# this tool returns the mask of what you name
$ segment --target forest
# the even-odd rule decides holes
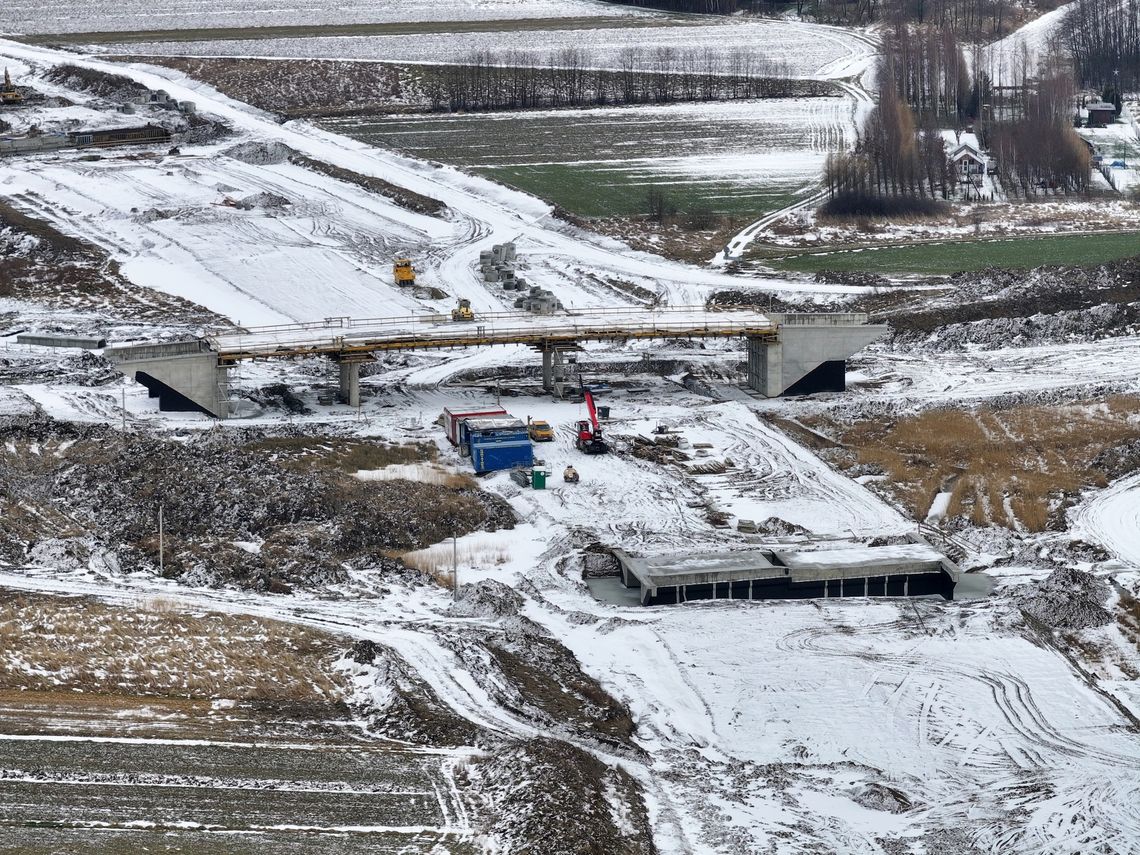
[[[1079,82],[1083,85],[1111,89],[1117,92],[1140,89],[1140,2],[1136,0],[1076,0],[1065,20],[1065,43],[1072,55]]]

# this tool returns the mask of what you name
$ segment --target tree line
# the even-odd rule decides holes
[[[1008,193],[1027,196],[1042,191],[1064,192],[1068,193],[1088,191],[1090,176],[1090,150],[1074,131],[1072,120],[1075,93],[1071,79],[1065,75],[1059,74],[1039,80],[1028,92],[1022,115],[986,124],[983,138],[994,158],[1003,186]]]
[[[903,24],[888,29],[883,38],[884,49],[877,76],[880,83],[879,102],[870,113],[852,152],[831,155],[826,162],[824,178],[832,213],[903,213],[928,207],[917,202],[909,208],[900,201],[947,199],[960,179],[948,157],[943,129],[975,132],[982,150],[988,150],[996,173],[1008,195],[1028,195],[1044,192],[1084,192],[1089,188],[1090,153],[1073,129],[1074,87],[1063,73],[1029,81],[1004,100],[982,72],[972,74],[953,33],[943,28]],[[994,113],[994,101],[1001,101],[1002,111]]]
[[[616,69],[598,69],[590,52],[579,48],[565,48],[540,57],[522,52],[477,51],[453,65],[425,67],[417,87],[432,110],[453,112],[725,100],[833,94],[835,86],[824,81],[789,79],[783,66],[747,51],[737,50],[725,55],[708,48],[683,50],[667,47],[644,50],[631,46],[620,53]]]
[[[799,15],[824,23],[847,25],[864,25],[875,23],[894,25],[909,23],[933,26],[953,32],[958,38],[972,42],[987,42],[1007,35],[1023,23],[1020,12],[1025,6],[1017,0],[790,0],[753,0],[740,5],[758,12],[776,14],[793,5]],[[1061,0],[1039,0],[1034,5],[1040,11],[1048,11],[1060,4]]]
[[[736,13],[744,5],[738,0],[604,0],[612,3],[642,8],[650,8],[677,12],[727,15]]]
[[[904,197],[920,199],[948,198],[951,185],[951,171],[941,130],[933,112],[925,113],[919,123],[910,107],[897,91],[891,78],[885,77],[880,93],[879,102],[869,115],[853,152],[829,155],[825,167],[824,181],[829,197],[856,196],[868,201],[875,198]]]
[[[1064,27],[1064,39],[1072,56],[1077,76],[1082,85],[1113,89],[1117,91],[1140,89],[1140,2],[1136,0],[1077,0],[1066,17]]]

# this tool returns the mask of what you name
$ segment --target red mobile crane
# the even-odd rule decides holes
[[[579,420],[576,425],[577,429],[576,447],[585,454],[605,454],[609,449],[602,435],[602,430],[597,418],[595,406],[592,394],[589,389],[583,389],[583,395],[590,416],[590,420]]]

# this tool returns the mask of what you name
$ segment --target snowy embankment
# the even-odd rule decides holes
[[[1135,567],[1140,569],[1140,473],[1118,480],[1107,488],[1097,492],[1070,513],[1071,533],[1075,536],[1100,544],[1120,559]]]
[[[1039,64],[1059,47],[1063,24],[1073,5],[1068,3],[1036,18],[1004,38],[978,49],[980,54],[981,69],[987,74],[994,85],[1003,86],[1020,85],[1030,78],[1036,78]]]
[[[422,283],[444,290],[448,300],[419,303],[434,311],[462,296],[481,308],[503,307],[502,298],[491,293],[474,273],[480,250],[515,239],[531,282],[549,288],[568,306],[627,304],[630,299],[584,281],[584,275],[624,280],[662,295],[671,305],[700,305],[712,290],[741,286],[741,279],[666,261],[553,220],[550,207],[535,198],[452,169],[383,151],[296,121],[282,126],[266,115],[175,72],[142,66],[123,66],[43,48],[0,41],[0,60],[14,60],[39,68],[66,62],[122,75],[198,105],[198,111],[230,124],[238,136],[219,145],[184,151],[190,158],[159,162],[109,157],[95,163],[31,158],[4,162],[0,174],[8,196],[66,230],[104,246],[138,284],[181,295],[246,324],[356,314],[387,315],[408,313],[410,299],[388,284],[391,254],[405,249],[416,253]],[[286,165],[251,166],[222,157],[220,152],[242,141],[280,144],[315,159],[386,181],[445,203],[451,212],[442,221],[416,215],[350,185]],[[271,212],[234,211],[222,204],[227,194],[243,195],[275,194],[297,204]],[[772,291],[850,293],[860,289],[756,279],[750,285]],[[165,215],[151,220],[144,213],[159,208]]]
[[[126,42],[101,46],[99,50],[118,55],[335,59],[434,64],[456,62],[481,51],[544,63],[552,53],[570,48],[582,51],[584,60],[590,67],[620,70],[629,50],[682,52],[696,49],[702,52],[700,62],[712,61],[718,74],[738,70],[741,54],[754,63],[753,72],[769,68],[776,74],[805,79],[855,79],[869,69],[877,54],[876,41],[859,30],[808,23],[759,18],[726,19],[715,17],[674,26],[557,28],[516,31],[493,30],[470,32],[325,37],[163,42]]]

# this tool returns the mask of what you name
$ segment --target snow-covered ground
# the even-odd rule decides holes
[[[1095,342],[1067,343],[1028,347],[997,347],[985,350],[977,349],[932,354],[884,352],[869,361],[861,373],[871,387],[870,396],[886,401],[910,398],[927,402],[946,402],[979,401],[1005,396],[1031,395],[1064,390],[1072,392],[1102,384],[1140,392],[1140,339],[1131,336]]]
[[[1004,38],[980,49],[980,64],[994,85],[1005,86],[1022,85],[1026,80],[1037,76],[1040,64],[1047,59],[1050,53],[1063,48],[1060,42],[1065,17],[1071,10],[1071,4],[1064,4],[1030,22]]]
[[[754,18],[715,20],[674,26],[526,30],[517,32],[435,33],[418,35],[318,37],[182,42],[134,42],[101,46],[100,50],[116,54],[136,55],[207,56],[343,59],[395,62],[436,63],[454,62],[478,51],[545,58],[549,54],[568,47],[582,49],[592,67],[621,69],[623,53],[635,49],[648,56],[658,50],[708,50],[721,61],[722,71],[730,72],[729,56],[741,53],[776,66],[789,76],[827,79],[856,78],[868,70],[878,52],[875,39],[861,31],[800,22]]]
[[[261,27],[287,25],[348,24],[526,19],[531,18],[603,17],[647,14],[624,6],[590,0],[360,0],[353,2],[282,0],[269,5],[257,0],[228,0],[206,4],[192,0],[134,0],[112,3],[101,0],[52,0],[46,3],[17,0],[5,5],[3,31],[22,34],[133,31],[148,29],[188,29],[230,27]]]
[[[687,206],[695,198],[709,210],[753,213],[776,199],[814,192],[828,153],[852,146],[868,105],[847,97],[807,98],[564,110],[373,118],[363,117],[323,120],[322,126],[354,138],[429,159],[467,167],[512,184],[533,175],[547,175],[548,194],[571,211],[590,205],[643,206],[644,188],[657,184],[684,198]],[[599,201],[581,187],[628,187],[629,193],[604,193]],[[574,181],[564,180],[565,171],[572,171]],[[580,210],[591,215],[609,211]]]
[[[1071,529],[1073,534],[1100,544],[1133,567],[1140,568],[1140,475],[1133,475],[1119,480],[1103,490],[1098,491],[1071,512]]]
[[[198,111],[228,122],[238,134],[220,145],[186,149],[181,156],[148,160],[115,152],[94,163],[74,155],[0,162],[0,188],[16,204],[106,248],[137,283],[183,296],[246,325],[359,314],[372,316],[409,314],[417,305],[388,283],[392,255],[406,251],[413,255],[423,284],[440,288],[449,298],[418,304],[436,312],[461,296],[483,309],[506,308],[501,298],[488,291],[475,273],[480,250],[515,239],[530,282],[551,289],[566,306],[628,304],[630,298],[598,282],[612,277],[658,293],[671,305],[700,305],[713,289],[739,286],[742,280],[662,260],[552,220],[550,207],[534,198],[452,169],[385,152],[297,121],[284,126],[173,71],[130,66],[126,72],[141,83],[198,104]],[[377,176],[446,203],[448,211],[442,219],[417,215],[355,187],[287,164],[252,167],[221,153],[243,141],[282,144],[311,157],[369,176]],[[118,73],[122,67],[10,42],[0,42],[0,56],[40,67],[64,60]],[[236,211],[221,204],[227,196],[240,200],[262,194],[281,197],[291,203]],[[751,283],[766,289],[840,293],[850,288],[769,280]]]

